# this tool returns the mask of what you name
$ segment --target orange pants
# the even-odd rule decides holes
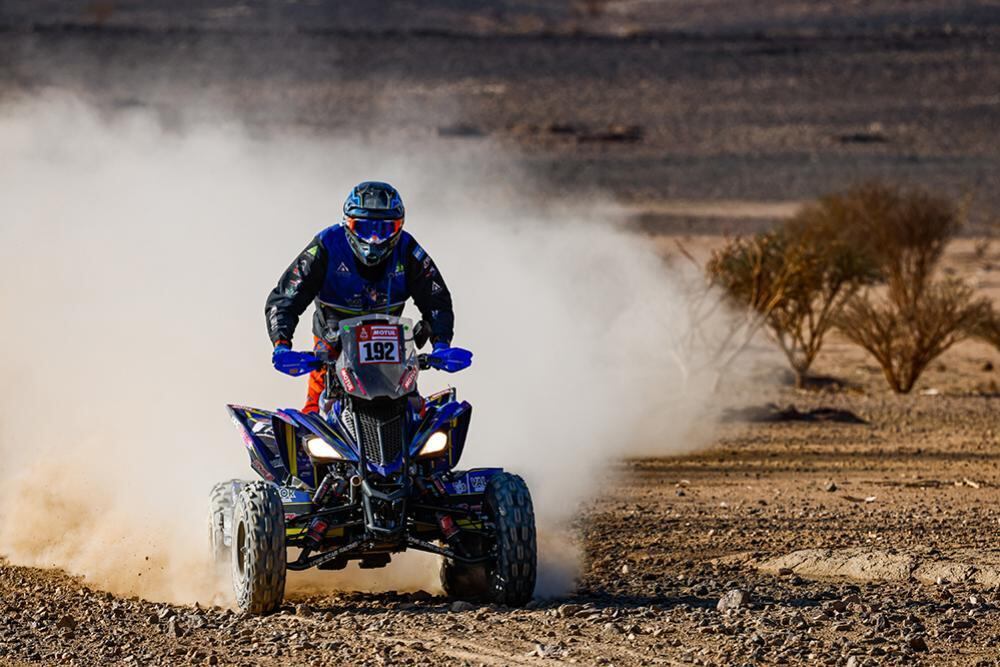
[[[326,385],[326,369],[322,367],[309,373],[307,399],[302,412],[307,413],[319,413],[319,401]],[[314,350],[319,351],[332,351],[332,348],[323,339],[314,336]]]

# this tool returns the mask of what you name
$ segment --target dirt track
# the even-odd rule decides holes
[[[994,664],[1000,657],[1000,596],[996,581],[976,576],[1000,560],[995,537],[1000,524],[1000,402],[996,390],[983,394],[980,389],[996,376],[1000,353],[970,344],[949,352],[912,397],[888,396],[873,368],[858,363],[850,349],[834,343],[819,370],[840,378],[859,367],[848,387],[796,392],[773,381],[752,410],[733,413],[709,452],[684,458],[635,460],[623,465],[623,482],[600,489],[603,499],[587,508],[577,525],[588,556],[576,594],[521,610],[462,604],[424,594],[347,594],[291,598],[279,614],[266,618],[243,617],[227,610],[179,607],[115,598],[59,573],[0,565],[0,662],[176,664],[534,664],[542,661],[624,665],[683,664]],[[787,570],[766,561],[804,549],[849,547],[864,556],[864,566],[845,569],[834,552],[826,580],[822,562],[801,569],[793,557]],[[749,595],[735,611],[718,612],[719,598],[735,589]],[[925,563],[964,565],[936,570],[932,581],[917,571]],[[935,384],[949,388],[938,396],[925,393]],[[892,564],[908,556],[903,571]]]
[[[797,392],[775,377],[761,378],[761,391],[720,428],[713,449],[693,457],[628,461],[621,480],[600,489],[576,525],[588,556],[575,594],[519,610],[464,605],[423,594],[353,594],[291,598],[279,614],[266,618],[117,598],[57,572],[0,565],[0,663],[127,664],[589,664],[996,664],[1000,659],[1000,590],[983,574],[1000,561],[996,538],[1000,523],[1000,352],[966,344],[943,356],[910,397],[890,396],[870,359],[834,339],[817,371],[835,380]],[[0,100],[57,85],[84,93],[110,109],[148,107],[175,119],[175,96],[196,92],[262,126],[362,133],[371,114],[380,115],[407,137],[472,148],[486,136],[516,150],[526,172],[582,192],[597,188],[649,209],[648,229],[709,229],[771,219],[770,209],[873,174],[905,177],[959,191],[970,188],[995,211],[998,16],[993,6],[915,3],[912,25],[885,2],[857,21],[841,16],[830,25],[798,22],[804,4],[787,2],[777,29],[720,2],[702,19],[658,17],[651,36],[561,33],[501,17],[499,35],[452,34],[469,26],[461,20],[434,31],[355,35],[325,28],[264,38],[244,26],[207,37],[196,28],[149,29],[141,12],[106,30],[69,11],[32,21],[33,3],[17,3],[0,34]],[[1000,261],[974,267],[967,241],[947,261],[997,294]],[[734,589],[748,594],[737,609],[720,613],[718,600]],[[405,95],[419,113],[387,105],[388,93]],[[756,217],[726,208],[735,199],[763,213]],[[797,550],[846,548],[807,561]],[[734,17],[715,35],[705,27],[726,14]],[[369,76],[382,82],[373,96]]]

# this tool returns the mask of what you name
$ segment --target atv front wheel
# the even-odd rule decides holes
[[[485,508],[495,526],[495,539],[496,559],[490,570],[490,597],[493,602],[509,606],[522,606],[531,600],[536,582],[537,551],[535,523],[531,498],[526,484],[520,476],[508,473],[500,473],[490,478],[485,495]]]
[[[282,503],[275,486],[263,481],[253,481],[242,487],[236,499],[233,523],[232,550],[232,574],[237,603],[242,611],[254,614],[265,614],[275,611],[280,605],[283,599],[286,575],[285,521]]]

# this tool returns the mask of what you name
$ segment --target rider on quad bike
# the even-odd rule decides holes
[[[316,352],[337,353],[324,336],[335,330],[340,319],[376,313],[400,316],[408,298],[412,297],[428,329],[435,356],[447,359],[455,325],[451,295],[433,260],[411,235],[403,230],[405,211],[401,197],[394,187],[385,182],[367,181],[355,186],[343,204],[343,222],[321,231],[308,245],[282,275],[267,299],[265,310],[268,332],[274,348],[272,361],[276,368],[293,375],[305,372],[300,353],[291,351],[291,341],[300,316],[314,300],[316,306],[313,327]],[[316,413],[326,385],[325,369],[311,370],[306,404],[302,412]]]
[[[397,191],[383,182],[363,182],[353,189],[344,206],[344,223],[322,231],[289,267],[268,299],[266,313],[276,370],[295,376],[312,371],[307,409],[266,410],[233,404],[226,406],[250,457],[250,466],[261,479],[221,481],[212,488],[209,501],[209,542],[214,563],[230,567],[237,604],[245,613],[271,613],[283,603],[286,570],[340,570],[355,561],[360,568],[385,568],[395,554],[413,550],[439,555],[441,585],[447,595],[521,607],[532,598],[536,580],[537,544],[531,495],[522,477],[497,467],[458,468],[469,431],[473,405],[458,398],[454,387],[423,398],[417,390],[419,372],[427,369],[455,373],[471,366],[472,352],[450,346],[454,321],[450,295],[432,260],[403,228],[404,209]],[[300,315],[315,300],[315,353],[291,351],[290,342]],[[406,300],[412,296],[425,320],[416,324],[401,315]],[[418,352],[429,340],[435,344],[432,353]]]

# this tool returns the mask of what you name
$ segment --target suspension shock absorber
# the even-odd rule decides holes
[[[459,529],[453,518],[450,514],[439,513],[437,516],[438,524],[443,536],[448,544],[459,554],[464,556],[468,555],[459,537]]]
[[[320,517],[313,518],[308,527],[306,532],[306,536],[312,543],[314,547],[318,547],[322,542],[329,524],[325,518]]]
[[[331,471],[322,480],[315,490],[313,497],[313,503],[315,507],[320,508],[324,506],[334,498],[343,496],[347,488],[348,484],[347,480]]]

